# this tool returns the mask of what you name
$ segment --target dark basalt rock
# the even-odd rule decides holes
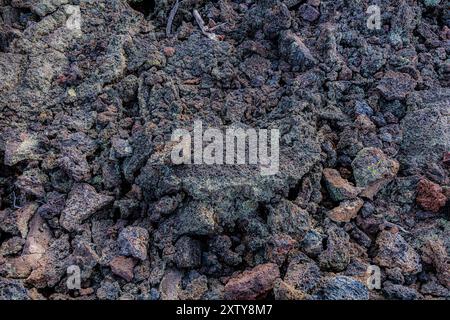
[[[450,164],[448,29],[449,16],[445,1],[381,1],[381,30],[367,28],[367,6],[356,1],[306,0],[221,1],[182,0],[171,24],[171,35],[166,37],[166,27],[175,1],[106,0],[90,1],[0,0],[0,299],[332,299],[430,299],[448,297]],[[279,129],[279,166],[273,175],[263,175],[260,165],[173,164],[171,135],[177,129],[186,129],[193,134],[194,121],[201,121],[204,129]],[[368,265],[380,266],[382,288],[374,293],[365,286]],[[69,289],[67,267],[80,267],[81,289]],[[195,8],[204,21],[203,31],[194,15]]]

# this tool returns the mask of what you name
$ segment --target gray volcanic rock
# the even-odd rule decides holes
[[[64,209],[61,214],[61,218],[60,222],[63,227],[68,230],[71,231],[77,228],[82,222],[90,217],[99,210],[103,208],[112,202],[114,198],[110,196],[103,195],[96,192],[95,188],[87,184],[76,184],[70,193]]]
[[[349,199],[355,199],[359,192],[360,191],[346,180],[342,178],[337,170],[327,168],[323,170],[323,175],[329,192],[331,197],[335,201],[339,201]]]
[[[118,242],[120,247],[120,251],[123,255],[130,256],[143,260],[146,260],[147,256],[147,252],[149,237],[148,232],[146,229],[139,227],[131,227],[131,226],[123,229],[120,233],[118,238]]]
[[[325,280],[320,289],[319,294],[319,299],[328,300],[367,300],[369,297],[369,293],[367,288],[365,284],[352,278],[345,276],[338,276],[334,277],[331,277]]]
[[[310,51],[299,36],[295,34],[290,31],[286,31],[280,35],[280,39],[279,48],[281,55],[285,57],[293,67],[298,69],[302,69],[313,66],[316,62]]]
[[[416,82],[410,75],[396,72],[388,71],[384,77],[380,81],[377,88],[381,93],[387,100],[403,99],[415,88]]]
[[[403,140],[401,146],[401,160],[404,165],[410,167],[423,167],[430,163],[438,163],[443,159],[444,153],[450,151],[450,130],[448,125],[450,106],[450,90],[444,89],[433,93],[428,91],[418,93],[413,96],[415,100],[414,103],[417,106],[403,118],[401,123],[403,132]]]
[[[30,300],[30,298],[26,289],[20,281],[2,278],[0,276],[0,300]]]
[[[366,23],[369,16],[365,2],[336,0],[160,1],[120,0],[0,0],[0,299],[274,299],[439,299],[448,297],[450,154],[449,12],[446,1],[380,1],[381,30],[372,30]],[[234,149],[224,135],[232,130],[256,130],[259,142]],[[266,135],[271,163],[252,162],[253,154],[264,159],[264,130],[279,132],[278,145]],[[369,291],[365,284],[370,266],[379,266],[381,290]],[[171,159],[181,145],[189,147],[183,158],[196,155],[196,163],[179,163]],[[243,163],[230,163],[222,156],[246,149]],[[172,138],[178,128],[191,135],[180,144]],[[68,287],[79,267],[80,289]],[[201,121],[203,138],[199,139],[193,126]]]
[[[405,273],[417,273],[422,270],[422,266],[420,262],[420,257],[416,251],[407,243],[399,233],[394,233],[387,231],[382,231],[377,238],[376,243],[378,247],[378,253],[374,260],[381,266],[391,268],[398,267]]]
[[[243,273],[231,278],[225,285],[225,298],[229,300],[252,300],[265,295],[273,288],[275,280],[279,277],[279,271],[277,265],[268,263],[266,264],[260,265],[251,270],[245,271]]]

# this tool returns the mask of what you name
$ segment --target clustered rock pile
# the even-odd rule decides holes
[[[0,0],[0,299],[433,299],[450,297],[450,179],[450,9],[447,1],[431,0],[369,1],[319,0],[182,0],[172,24],[172,35],[166,36],[167,18],[176,1],[102,0]],[[170,136],[174,129],[193,127],[193,120],[202,120],[204,127],[276,128],[280,130],[280,171],[276,176],[261,176],[257,168],[249,166],[173,165],[170,161]],[[368,29],[366,9],[370,4],[380,5],[382,26],[378,31]],[[366,286],[369,265],[381,268],[381,288],[371,290]],[[195,8],[219,39],[212,40],[202,33],[192,14]],[[80,6],[81,30],[67,28],[71,5]],[[80,267],[81,289],[68,288],[69,266]]]

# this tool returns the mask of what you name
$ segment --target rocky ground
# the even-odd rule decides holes
[[[338,0],[182,0],[167,33],[167,24],[174,0],[0,0],[0,299],[442,299],[450,299],[450,87],[450,6],[445,0],[354,1]],[[173,165],[170,161],[170,136],[175,128],[191,127],[198,118],[210,127],[276,128],[280,130],[280,174],[266,177],[250,166]],[[381,8],[381,30],[368,29],[366,7],[375,4]],[[366,286],[369,266],[378,266],[381,271],[381,288],[372,290]],[[67,287],[73,265],[81,269],[81,289]],[[81,30],[68,27],[73,6],[81,8]],[[209,32],[202,32],[192,13],[197,9]]]

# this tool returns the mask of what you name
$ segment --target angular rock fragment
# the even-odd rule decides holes
[[[399,163],[395,160],[388,158],[383,151],[377,148],[368,147],[370,148],[365,148],[359,151],[352,163],[353,173],[357,187],[361,187],[365,188],[361,195],[370,199],[372,199],[374,195],[397,175],[399,168]]]
[[[263,24],[263,30],[267,37],[275,37],[282,30],[288,29],[291,25],[292,18],[290,12],[285,4],[280,1],[276,1],[274,5],[269,9],[265,11],[264,19]]]
[[[403,139],[401,145],[400,162],[407,167],[417,167],[422,168],[432,163],[437,163],[441,162],[444,154],[450,150],[450,129],[448,125],[450,117],[448,112],[450,104],[450,90],[447,89],[443,90],[434,90],[417,92],[411,99],[413,103],[418,105],[414,109],[408,112],[401,122],[401,126],[403,133]]]
[[[25,133],[18,133],[11,132],[6,141],[5,146],[5,150],[4,161],[5,165],[12,166],[23,160],[40,160],[42,151],[39,146],[39,141],[36,136],[31,134]]]
[[[59,138],[58,136],[58,146],[62,153],[73,151],[76,151],[85,155],[88,156],[92,155],[94,153],[98,146],[95,140],[94,140],[84,132],[77,132],[68,134],[64,131]]]
[[[240,264],[242,262],[242,258],[240,252],[236,252],[239,247],[233,250],[232,248],[233,244],[229,236],[223,235],[224,236],[219,236],[215,238],[209,242],[209,246],[212,252],[216,255],[225,263],[231,266],[235,266]]]
[[[321,278],[321,273],[320,269],[315,262],[310,260],[304,259],[295,259],[289,263],[284,279],[285,283],[302,292],[311,292],[316,286]]]
[[[450,289],[450,258],[446,250],[445,244],[441,241],[429,240],[425,245],[422,250],[423,251],[422,258],[426,263],[431,264],[435,267],[436,271],[436,275],[440,283],[448,289]]]
[[[417,253],[404,239],[399,233],[395,233],[388,231],[382,231],[378,236],[376,240],[376,244],[378,248],[378,252],[374,260],[376,264],[383,267],[392,268],[399,267],[404,273],[415,274],[422,270],[422,266],[420,262],[420,257]]]
[[[68,240],[70,236],[64,235],[59,238],[54,240],[50,245],[29,276],[26,280],[27,284],[37,288],[54,287],[61,279],[65,274],[66,276],[67,268],[72,264],[69,255],[70,244]]]
[[[303,4],[298,8],[301,17],[305,20],[309,22],[314,22],[320,16],[320,12],[315,8],[312,6],[308,4]]]
[[[128,140],[122,139],[118,137],[114,137],[112,140],[112,146],[114,151],[114,155],[118,158],[123,158],[132,155],[133,151],[133,150]]]
[[[193,239],[189,237],[183,236],[177,242],[175,246],[176,249],[175,260],[176,265],[180,268],[195,268],[200,266],[201,262],[201,250],[199,241]]]
[[[27,256],[20,256],[18,257],[13,257],[5,259],[4,263],[0,263],[0,275],[8,278],[21,279],[26,279],[31,273],[33,269],[32,262],[29,261],[31,257]]]
[[[299,290],[297,290],[292,286],[280,279],[276,279],[273,290],[274,291],[274,295],[276,300],[304,300],[308,298],[308,295],[303,292]]]
[[[326,278],[320,288],[318,295],[319,299],[328,300],[369,300],[369,294],[367,286],[363,283],[357,280],[350,277],[344,276],[338,276]]]
[[[328,236],[326,248],[319,256],[319,265],[321,269],[327,270],[338,271],[344,271],[350,262],[350,240],[349,235],[342,229],[334,226],[329,228],[328,232]]]
[[[413,288],[408,287],[398,284],[394,284],[389,282],[385,282],[383,285],[383,291],[386,296],[388,299],[399,300],[415,300],[422,299],[423,297],[418,291]]]
[[[78,182],[90,180],[91,176],[91,170],[86,158],[86,155],[75,149],[65,151],[63,157],[60,158],[58,163],[69,176]]]
[[[51,13],[56,11],[59,7],[65,4],[69,3],[69,1],[67,0],[45,0],[41,1],[35,0],[31,0],[29,1],[22,1],[18,2],[19,7],[22,8],[26,8],[28,9],[39,16],[43,17]]]
[[[38,203],[29,203],[21,208],[14,211],[10,209],[6,209],[0,212],[0,229],[4,232],[9,233],[15,235],[19,235],[23,238],[26,238],[28,231],[28,223],[33,216],[36,211],[38,207]]]
[[[174,270],[170,270],[165,274],[160,283],[159,290],[161,294],[161,300],[178,300],[180,295],[182,291],[181,284],[182,277],[182,273]]]
[[[3,256],[15,254],[21,251],[25,242],[24,238],[18,237],[13,237],[3,242],[1,246],[0,247],[0,256]]]
[[[14,89],[17,85],[20,79],[20,73],[21,69],[20,66],[23,65],[25,56],[20,54],[6,53],[2,52],[2,55],[0,55],[0,92],[7,92],[10,90]],[[3,43],[6,40],[2,40]]]
[[[342,178],[337,170],[329,168],[323,169],[323,175],[326,185],[331,197],[335,201],[339,201],[356,198],[359,192],[358,188],[354,187],[350,182]]]
[[[364,133],[374,132],[376,130],[376,126],[370,119],[367,115],[361,114],[356,116],[355,123],[356,127],[362,131]]]
[[[65,229],[69,231],[73,231],[84,221],[92,216],[96,212],[102,209],[114,201],[114,197],[101,194],[96,192],[95,188],[88,184],[83,183],[81,184],[76,184],[72,189],[68,197],[65,208],[62,212],[60,222]]]
[[[436,297],[441,297],[445,298],[450,296],[450,290],[443,286],[439,284],[439,282],[432,276],[430,276],[431,279],[420,287],[420,293],[423,295],[430,295]]]
[[[160,216],[163,215],[168,215],[174,212],[180,203],[182,199],[181,195],[179,193],[178,195],[173,197],[165,196],[161,198],[158,202],[156,202],[152,208],[153,212]]]
[[[31,195],[38,198],[41,198],[45,196],[45,192],[44,185],[48,180],[47,175],[43,174],[41,170],[37,169],[30,169],[32,170],[25,171],[22,175],[18,177],[14,185],[25,194]]]
[[[281,33],[279,41],[279,49],[280,53],[291,65],[295,70],[309,68],[313,66],[316,62],[316,59],[312,55],[310,51],[306,45],[305,45],[300,37],[291,31],[285,31]]]
[[[101,282],[101,286],[97,289],[96,294],[97,298],[101,300],[116,300],[118,299],[121,292],[121,290],[120,286],[118,282],[109,280],[110,279],[106,279]]]
[[[140,207],[139,202],[133,199],[125,199],[121,200],[118,200],[114,202],[114,208],[115,208],[119,209],[121,216],[122,219],[127,219],[131,217],[135,214],[139,212],[138,210]]]
[[[293,203],[286,200],[282,200],[278,205],[270,208],[268,217],[267,222],[268,225],[274,233],[285,233],[296,239],[302,239],[303,237],[310,228],[311,223],[309,215],[307,211],[302,209]]]
[[[216,222],[214,218],[214,213],[212,209],[208,206],[200,202],[191,202],[189,206],[185,207],[181,213],[176,217],[176,230],[179,235],[189,234],[194,235],[209,235],[213,234],[216,227]]]
[[[0,276],[0,300],[30,300],[27,289],[23,286],[22,282],[21,282],[17,280],[2,278]]]
[[[102,262],[100,258],[95,249],[96,248],[94,244],[87,240],[82,238],[82,236],[77,236],[72,240],[71,245],[73,249],[72,253],[70,257],[71,263],[82,267],[80,276],[82,282],[88,280],[92,275],[95,271],[94,269],[98,264]]]
[[[357,216],[357,214],[363,205],[364,201],[360,199],[356,199],[354,200],[346,200],[341,202],[338,207],[336,207],[328,212],[327,215],[330,219],[336,222],[348,222]]]
[[[288,254],[294,249],[298,246],[298,242],[289,236],[285,234],[278,235],[274,235],[267,243],[265,247],[265,256],[268,261],[275,263],[279,265],[282,265],[286,259]],[[234,259],[234,261],[237,265],[242,260],[239,256],[238,259]]]
[[[280,276],[278,266],[272,263],[259,265],[250,270],[245,271],[231,278],[226,284],[224,290],[224,298],[230,300],[252,300],[263,297],[274,287],[275,281]]]
[[[309,230],[306,234],[300,244],[301,249],[309,256],[317,257],[322,251],[323,249],[323,236],[318,232],[314,230]]]
[[[205,293],[208,291],[208,280],[206,276],[198,274],[198,273],[194,271],[188,274],[189,281],[187,284],[185,289],[181,292],[179,296],[181,300],[198,300],[203,298]]]
[[[129,282],[132,281],[134,275],[133,273],[133,269],[135,264],[132,258],[128,258],[123,256],[118,256],[113,259],[110,263],[111,271],[115,274],[121,277],[127,281]]]
[[[44,219],[52,219],[57,216],[60,215],[65,206],[65,197],[64,195],[57,192],[50,192],[46,194],[46,203],[40,206],[38,210],[37,209],[37,214],[41,215]]]
[[[124,228],[120,233],[118,239],[118,243],[120,247],[120,253],[126,256],[131,256],[141,260],[147,260],[147,252],[149,241],[149,234],[147,230],[140,227],[136,227],[130,226]]]
[[[384,76],[379,82],[377,88],[381,93],[385,99],[390,100],[400,99],[405,99],[408,93],[409,93],[416,87],[416,82],[410,75],[403,73],[391,71],[388,71]]]
[[[41,257],[47,250],[49,246],[52,239],[52,235],[50,229],[43,219],[38,215],[34,215],[29,225],[29,230],[24,247],[23,252],[24,255],[28,255],[32,257],[34,262],[38,262]]]

